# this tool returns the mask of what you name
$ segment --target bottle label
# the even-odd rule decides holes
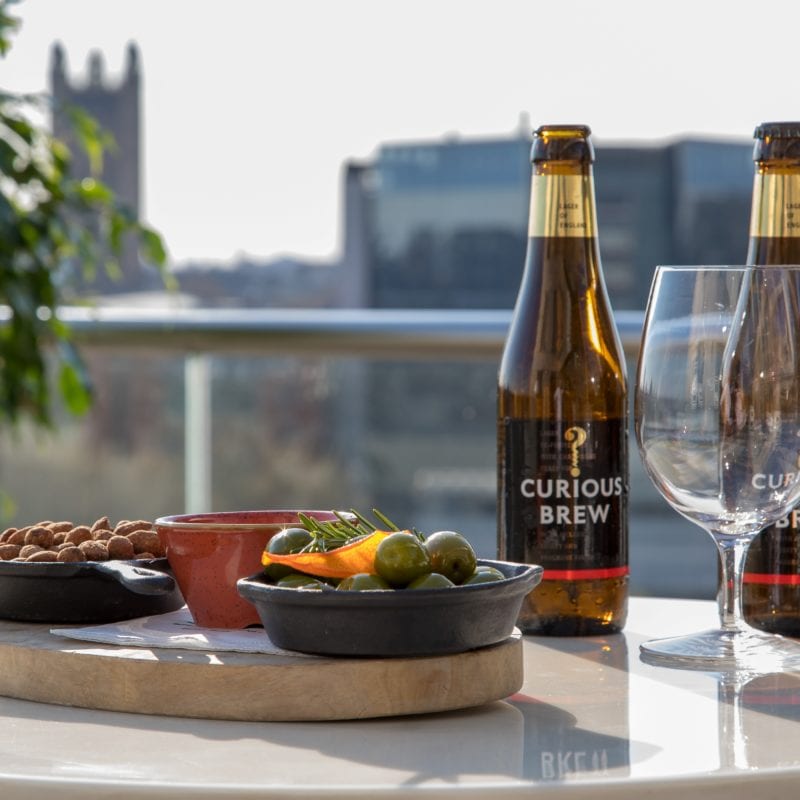
[[[505,557],[513,561],[541,564],[545,569],[544,579],[577,580],[618,577],[628,573],[627,558],[627,437],[623,420],[558,422],[508,419],[503,420],[505,442],[501,476]]]
[[[796,173],[790,174],[761,173],[755,175],[750,231],[750,238],[781,238],[800,237],[800,182]]]
[[[592,237],[596,235],[594,200],[594,193],[591,176],[585,175],[546,175],[534,174],[532,178],[529,229],[529,237],[570,237],[583,238]]]
[[[752,541],[746,557],[743,578],[745,584],[796,586],[800,587],[800,554],[797,549],[800,535],[800,509],[795,509],[790,514],[764,530]]]

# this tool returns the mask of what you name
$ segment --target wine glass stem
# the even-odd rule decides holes
[[[721,626],[724,630],[733,632],[742,630],[745,626],[742,608],[742,588],[744,564],[751,537],[737,538],[722,537],[715,539],[720,553],[722,573],[718,596],[718,602]]]

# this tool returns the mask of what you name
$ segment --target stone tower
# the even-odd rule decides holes
[[[118,200],[130,210],[136,219],[140,219],[141,175],[141,156],[140,103],[141,85],[138,48],[132,43],[127,48],[126,63],[122,80],[113,85],[106,79],[102,57],[99,52],[90,53],[88,79],[80,82],[71,81],[67,75],[64,48],[56,43],[51,52],[50,91],[54,101],[52,125],[54,135],[68,144],[73,156],[73,176],[86,178],[91,172],[87,156],[77,144],[64,108],[70,105],[80,107],[96,119],[102,128],[113,136],[116,145],[105,153],[100,178],[115,194]],[[100,274],[89,286],[92,292],[113,293],[145,288],[147,281],[134,241],[127,241],[124,246],[120,264],[122,274],[120,280],[113,280],[104,274]]]

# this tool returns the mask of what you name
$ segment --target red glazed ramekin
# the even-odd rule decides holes
[[[196,624],[203,627],[237,629],[261,623],[254,605],[240,596],[237,590],[237,581],[258,572],[261,567],[261,555],[269,539],[281,530],[300,524],[298,513],[323,521],[336,520],[336,515],[332,511],[252,510],[168,516],[157,519],[154,524],[166,551],[166,555],[182,594]]]

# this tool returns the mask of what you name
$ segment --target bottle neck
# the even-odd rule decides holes
[[[596,234],[596,213],[593,177],[590,165],[553,162],[534,164],[532,179],[529,225],[529,237],[564,238],[594,238]]]

